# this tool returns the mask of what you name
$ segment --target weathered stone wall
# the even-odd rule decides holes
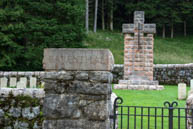
[[[175,85],[181,82],[183,82],[189,85],[190,79],[193,79],[193,64],[168,64],[170,65],[162,64],[157,64],[155,65],[154,66],[154,79],[159,81],[161,85],[162,84],[175,84]],[[47,73],[42,71],[28,72],[2,72],[4,71],[0,72],[0,78],[3,77],[7,77],[8,79],[8,84],[9,82],[10,77],[16,77],[19,81],[19,78],[23,77],[27,77],[28,79],[28,85],[29,83],[29,78],[32,77],[36,77],[37,79],[37,84],[40,85],[42,80],[41,81],[41,76],[43,76]],[[117,84],[119,80],[122,80],[123,78],[124,71],[123,66],[122,64],[115,64],[112,72],[113,74],[113,83]]]
[[[190,91],[190,92],[186,101],[186,107],[191,110],[187,110],[187,117],[192,117],[192,112],[193,114],[192,110],[193,112],[193,91]],[[193,127],[193,126],[192,120],[193,118],[188,118],[187,121],[187,129],[192,129]]]
[[[2,88],[4,89],[0,89],[0,128],[3,129],[42,129],[42,125],[43,121],[44,120],[42,111],[43,103],[44,93],[43,89],[20,89]]]
[[[111,88],[112,76],[111,72],[99,71],[62,71],[60,72],[51,72],[44,77],[45,85],[45,93],[44,106],[43,111],[45,116],[44,129],[61,129],[65,128],[76,129],[110,129],[110,118],[109,120],[111,106],[110,104],[110,98],[112,90]]]
[[[193,79],[193,64],[158,64],[154,65],[154,80],[158,80],[160,84],[164,84],[169,85],[167,84],[175,85],[179,83],[183,82],[189,85],[190,84],[190,80]],[[113,83],[118,83],[118,79],[119,80],[123,79],[123,65],[119,64],[115,64],[117,65],[114,65],[113,74]]]

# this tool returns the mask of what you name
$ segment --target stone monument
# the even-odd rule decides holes
[[[181,100],[186,99],[186,84],[184,83],[179,83],[178,86],[178,99]]]
[[[156,33],[156,25],[154,24],[144,24],[144,12],[142,11],[135,11],[134,14],[134,24],[123,24],[124,42],[124,80],[119,80],[119,84],[115,85],[114,89],[124,89],[145,90],[160,90],[164,89],[164,87],[159,85],[158,82],[153,80],[153,47],[154,41],[153,34]]]
[[[43,129],[111,129],[111,122],[109,117],[110,115],[110,110],[112,109],[111,100],[110,101],[112,91],[111,84],[113,76],[111,72],[113,68],[114,64],[114,59],[112,54],[109,50],[105,49],[71,49],[59,48],[57,49],[51,48],[44,50],[44,58],[43,62],[44,68],[50,74],[46,74],[43,78],[45,82],[45,96],[44,100],[43,111],[45,118],[43,126]]]

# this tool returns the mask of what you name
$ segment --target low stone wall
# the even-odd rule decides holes
[[[161,64],[158,64],[154,65],[154,80],[158,80],[160,84],[168,84],[175,85],[179,83],[183,82],[189,85],[191,79],[193,79],[193,64],[167,64],[169,65]],[[41,81],[41,77],[45,75],[47,73],[42,71],[28,72],[2,72],[4,71],[0,72],[0,78],[5,77],[8,79],[8,84],[11,77],[16,77],[18,81],[21,77],[26,77],[28,80],[27,85],[29,85],[30,81],[30,77],[36,77],[37,79],[37,85],[41,85],[42,79]],[[114,84],[118,84],[118,81],[123,79],[123,75],[124,73],[122,64],[115,64],[112,72],[113,74],[113,82]]]
[[[191,64],[158,64],[154,65],[154,80],[158,80],[160,84],[165,85],[163,84],[170,85],[175,85],[182,82],[188,84],[188,85],[190,84],[190,80],[193,79],[193,63]],[[114,68],[112,72],[113,74],[113,83],[118,83],[118,79],[119,80],[123,79],[123,65],[119,64],[115,64],[117,65],[114,65]]]
[[[42,111],[43,103],[44,93],[43,89],[15,89],[7,88],[4,88],[0,89],[0,128],[3,129],[42,129],[42,125],[43,121],[44,120]]]

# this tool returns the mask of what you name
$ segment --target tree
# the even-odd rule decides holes
[[[110,3],[110,30],[113,31],[113,18],[114,6],[113,8],[114,4],[113,0],[111,0]]]
[[[97,28],[97,22],[98,8],[98,0],[95,0],[95,9],[94,22],[94,32],[96,32]]]
[[[79,0],[66,0],[48,1],[26,0],[12,1],[8,0],[4,0],[0,2],[0,58],[1,56],[0,65],[0,70],[41,70],[42,68],[43,48],[56,47],[54,48],[62,47],[83,47],[82,41],[84,37],[84,33],[83,14],[84,9],[82,5]]]
[[[101,4],[102,8],[102,12],[101,16],[102,22],[102,30],[105,30],[105,0],[102,0],[102,6]]]
[[[193,16],[192,15],[193,7],[193,3],[188,0],[183,0],[185,1],[181,1],[179,4],[179,6],[180,16],[183,21],[184,27],[184,36],[188,35],[187,34],[187,28],[186,30],[187,26],[187,23],[188,19],[192,19]]]
[[[85,18],[85,25],[86,31],[88,34],[89,28],[89,0],[85,0],[86,5],[86,9],[85,13],[86,11]]]

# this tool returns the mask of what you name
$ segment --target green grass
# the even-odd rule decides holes
[[[177,97],[178,93],[177,92],[177,86],[165,86],[165,89],[161,91],[146,91],[128,90],[113,90],[114,93],[116,93],[116,95],[123,98],[123,104],[120,105],[133,106],[147,106],[160,107],[164,107],[164,102],[167,101],[171,102],[176,101],[178,102],[178,107],[183,107],[184,109],[186,101],[184,100],[178,100]],[[126,129],[127,125],[127,116],[124,116],[123,119],[123,129]],[[137,119],[137,129],[139,129],[141,125],[141,116],[138,116]],[[161,129],[161,118],[157,118],[157,129]],[[131,129],[135,128],[133,126],[134,117],[130,117],[130,127]],[[165,118],[164,121],[164,129],[167,129],[168,125],[168,118]],[[154,118],[151,117],[150,121],[152,129],[155,125],[154,124],[155,118],[153,117]],[[147,117],[143,117],[144,121],[143,126],[147,128]],[[185,119],[181,119],[181,127],[185,128],[184,127],[184,123]],[[178,122],[176,118],[174,120],[175,125],[174,126],[175,129],[177,128],[177,124]],[[143,114],[147,115],[148,113],[148,112],[147,108],[143,110]],[[161,109],[158,109],[157,111],[157,115],[161,115]],[[164,115],[168,115],[168,110],[164,110]],[[150,111],[151,113],[152,116],[155,112],[155,110],[153,109]],[[123,108],[123,113],[127,113],[128,110]],[[139,113],[140,115],[141,111],[138,107],[137,112],[138,115]],[[134,109],[130,109],[130,111],[133,115],[134,112]],[[177,115],[177,110],[174,110],[174,114]],[[184,112],[180,114],[182,115],[186,114]],[[120,126],[120,121],[119,122],[119,128]],[[119,113],[121,112],[119,108]],[[189,90],[189,87],[186,89]],[[120,120],[120,116],[119,119]]]
[[[169,38],[163,39],[159,37],[155,37],[154,50],[154,63],[157,64],[176,64],[193,63],[193,36],[183,37],[178,36],[177,38],[171,39]],[[99,31],[96,33],[89,32],[87,39],[84,42],[87,47],[90,48],[107,48],[111,50],[114,56],[116,65],[117,64],[122,64],[123,62],[123,58],[124,40],[123,42],[124,37],[123,34],[122,34],[118,32],[107,32]]]

